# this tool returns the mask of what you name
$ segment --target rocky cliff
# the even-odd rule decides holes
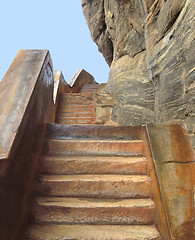
[[[82,0],[83,11],[93,39],[110,67],[110,73],[108,82],[105,92],[114,94],[115,100],[112,115],[112,120],[116,121],[121,125],[130,125],[158,122],[162,122],[181,123],[185,124],[192,139],[195,146],[195,63],[195,0],[89,0]]]

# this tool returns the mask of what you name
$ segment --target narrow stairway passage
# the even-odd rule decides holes
[[[144,155],[144,146],[140,132],[140,127],[129,127],[95,126],[93,95],[98,88],[98,84],[84,84],[79,93],[61,94],[57,110],[56,121],[57,124],[50,124],[48,127],[43,151],[39,161],[39,166],[36,180],[35,193],[31,211],[31,219],[25,233],[25,240],[66,240],[70,239],[99,240],[160,240],[161,238],[159,233],[155,226],[155,204],[151,198],[152,194],[152,179],[147,175],[148,165],[148,161]]]

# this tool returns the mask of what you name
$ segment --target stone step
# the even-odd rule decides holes
[[[56,122],[58,122],[59,124],[59,122],[63,123],[63,122],[67,124],[67,123],[71,124],[75,124],[90,123],[94,123],[95,120],[94,117],[73,117],[59,116],[56,118]]]
[[[58,120],[58,121],[55,122],[59,124],[60,124],[64,125],[62,124],[67,125],[76,125],[74,124],[81,125],[94,125],[94,122],[83,122],[69,121]]]
[[[114,155],[130,155],[134,156],[143,154],[143,141],[139,140],[135,140],[131,141],[127,140],[116,140],[118,141],[110,140],[101,140],[97,139],[93,140],[77,139],[49,139],[47,144],[45,144],[45,150],[48,154],[53,155],[60,154],[60,155],[64,154],[77,155],[81,154],[82,155],[107,155],[105,154]]]
[[[84,89],[80,89],[79,92],[82,93],[86,93],[84,92],[89,93],[93,93],[97,91],[99,89],[97,88],[82,88]]]
[[[80,93],[63,93],[59,95],[61,96],[59,97],[63,96],[61,97],[66,96],[75,97],[79,96],[77,97],[82,96],[93,96],[93,94],[89,93],[90,94],[84,93],[86,94]]]
[[[66,104],[62,106],[59,105],[58,108],[58,110],[63,109],[78,109],[83,110],[88,109],[92,109],[95,107],[91,104],[88,105],[87,103],[86,105],[82,104]]]
[[[78,106],[92,106],[93,104],[93,102],[91,101],[60,101],[58,104],[58,108],[62,108],[69,107],[69,108],[73,106],[75,107]]]
[[[42,175],[37,182],[36,187],[37,192],[41,195],[48,196],[56,196],[75,197],[106,198],[149,198],[151,195],[151,180],[148,176],[140,175]]]
[[[70,240],[74,239],[77,240],[81,239],[94,240],[149,240],[161,240],[160,236],[157,230],[154,226],[143,226],[141,225],[137,226],[115,225],[60,225],[50,224],[48,225],[30,225],[27,230],[24,240]]]
[[[86,88],[99,88],[100,85],[98,84],[83,84],[81,89]]]
[[[93,94],[97,91],[95,90],[89,90],[91,91],[87,90],[87,91],[84,90],[79,91],[84,94],[85,93],[89,93]]]
[[[59,114],[75,114],[73,115],[78,114],[89,114],[94,115],[94,110],[91,108],[81,110],[83,109],[81,109],[71,108],[73,109],[69,108],[64,108],[66,109],[60,108],[62,109],[57,109],[56,117],[58,117]]]
[[[85,85],[85,84],[80,88],[79,93],[81,93],[86,90],[87,91],[91,91],[89,90],[96,91],[97,91],[99,87],[99,85],[96,86],[96,85],[89,84]]]
[[[61,138],[78,139],[111,139],[120,140],[118,139],[140,140],[141,138],[141,127],[139,126],[121,126],[117,127],[113,126],[103,126],[103,127],[98,125],[90,126],[82,126],[74,125],[74,126],[55,124],[48,124],[47,129],[47,137],[50,138],[58,138],[63,139]]]
[[[91,97],[84,97],[86,98],[82,97],[60,97],[59,102],[58,100],[58,105],[74,104],[78,104],[82,105],[80,104],[86,105],[86,104],[90,105],[88,104],[93,104],[93,98]]]
[[[111,199],[94,199],[88,198],[84,199],[74,198],[40,197],[36,199],[36,202],[32,208],[32,222],[37,223],[58,223],[63,224],[67,223],[72,224],[119,224],[131,224],[136,225],[143,224],[148,225],[154,223],[155,213],[155,206],[153,201],[149,199],[125,199],[121,200]]]
[[[93,97],[93,94],[89,93],[90,94],[84,93],[85,94],[81,93],[63,93],[65,94],[60,94],[60,99],[78,99],[76,98],[83,99],[91,99],[92,101]]]
[[[90,111],[86,112],[58,112],[58,114],[57,118],[68,117],[94,117],[94,115],[93,111]]]
[[[117,156],[119,157],[111,156],[89,156],[44,156],[40,159],[39,166],[39,172],[45,174],[68,174],[66,175],[73,174],[104,174],[137,175],[141,175],[146,174],[147,170],[148,160],[143,157],[138,158],[136,157],[123,157]]]
[[[65,95],[60,95],[59,102],[70,101],[70,102],[73,101],[85,101],[83,102],[87,101],[92,102],[93,100],[93,94],[89,95],[90,94],[83,94],[79,96]]]
[[[57,119],[61,120],[59,119],[65,120],[66,120],[66,119],[71,121],[72,120],[81,121],[85,121],[85,120],[89,121],[93,121],[94,119],[94,117],[79,116],[78,117],[76,116],[65,116],[60,114],[57,116]]]

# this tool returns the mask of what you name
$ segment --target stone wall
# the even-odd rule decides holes
[[[89,0],[82,0],[83,11],[93,39],[95,41],[110,67],[110,73],[108,83],[105,89],[105,93],[113,93],[115,100],[112,115],[112,120],[116,121],[121,125],[136,125],[155,122],[180,122],[185,124],[191,137],[195,144],[195,140],[194,81],[195,63],[194,56],[195,48],[194,44],[195,34],[195,0]]]

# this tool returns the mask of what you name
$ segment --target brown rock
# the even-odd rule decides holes
[[[135,125],[156,122],[182,123],[186,125],[194,146],[195,144],[195,107],[194,73],[195,25],[195,2],[192,0],[172,0],[168,1],[162,0],[147,0],[145,12],[148,13],[145,29],[144,27],[144,18],[143,1],[133,1],[99,0],[89,1],[85,0],[83,6],[83,11],[90,29],[92,38],[96,43],[110,66],[110,73],[108,83],[105,92],[114,94],[114,105],[112,113],[112,120],[117,122],[121,125]]]

